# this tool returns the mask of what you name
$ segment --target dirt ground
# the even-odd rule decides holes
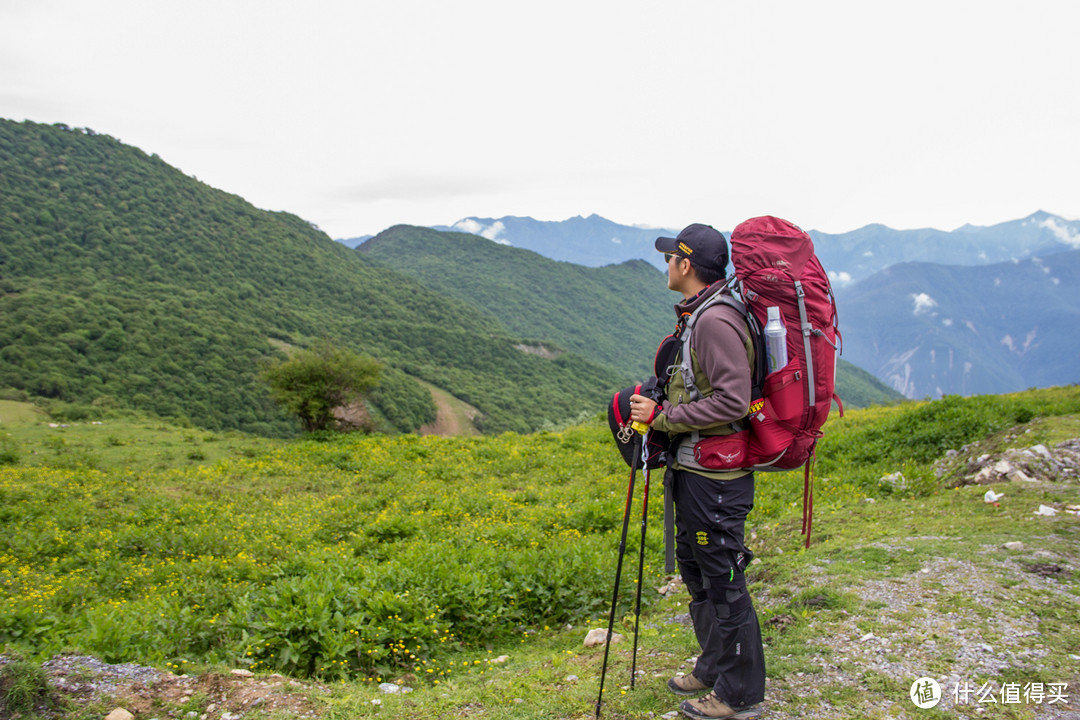
[[[229,674],[207,673],[196,676],[179,675],[133,664],[110,665],[90,656],[56,656],[42,665],[48,679],[52,696],[37,709],[42,717],[94,717],[99,710],[102,718],[119,707],[138,718],[180,718],[184,720],[234,720],[258,710],[259,715],[277,713],[284,717],[313,718],[319,715],[318,695],[327,693],[327,689],[317,683],[297,681],[280,676],[254,677],[242,669]],[[0,720],[13,717],[0,708]]]

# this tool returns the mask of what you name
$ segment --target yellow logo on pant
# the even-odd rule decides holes
[[[696,533],[697,544],[703,546],[709,544],[709,540],[708,535],[705,531],[700,531]]]

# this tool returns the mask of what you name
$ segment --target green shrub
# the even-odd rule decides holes
[[[5,465],[14,465],[18,464],[20,460],[20,456],[17,443],[9,434],[0,434],[0,466]]]
[[[46,673],[40,665],[23,659],[15,659],[0,667],[0,712],[1,717],[16,717],[34,714],[37,709],[51,705],[50,690]]]
[[[20,402],[27,402],[29,399],[29,395],[24,390],[6,387],[4,388],[0,388],[0,400],[4,400]]]

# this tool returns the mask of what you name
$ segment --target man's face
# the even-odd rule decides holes
[[[689,265],[689,261],[685,258],[677,254],[668,253],[664,255],[667,260],[668,288],[677,292],[681,292],[686,279],[686,271]]]

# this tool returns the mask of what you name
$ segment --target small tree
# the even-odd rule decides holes
[[[378,383],[381,364],[372,358],[358,355],[324,340],[315,343],[311,349],[297,351],[287,360],[273,364],[262,371],[261,377],[269,386],[274,399],[299,418],[305,430],[309,432],[327,429],[335,426],[334,409],[361,400],[364,394]]]

